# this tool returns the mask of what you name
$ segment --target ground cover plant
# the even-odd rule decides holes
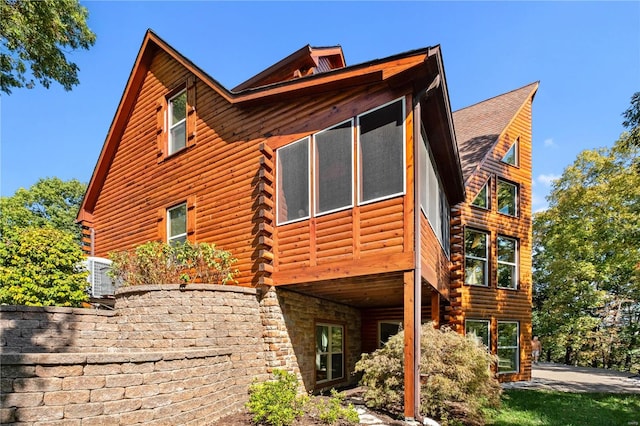
[[[640,424],[640,394],[579,393],[573,393],[538,390],[508,390],[503,393],[501,410],[486,410],[488,425],[497,426],[544,426],[625,425],[623,426]]]
[[[460,335],[447,328],[435,329],[432,323],[422,325],[421,331],[421,358],[420,363],[421,383],[421,413],[429,417],[437,419],[444,425],[451,424],[479,425],[484,423],[484,415],[483,408],[499,406],[501,388],[490,367],[497,359],[488,353],[485,347],[475,339]],[[356,372],[362,372],[361,385],[366,387],[364,398],[367,406],[377,409],[381,409],[400,416],[403,411],[403,387],[404,379],[403,358],[404,341],[402,332],[394,336],[380,349],[371,354],[364,354],[356,366]]]

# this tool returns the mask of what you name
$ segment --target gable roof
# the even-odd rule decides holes
[[[525,102],[534,96],[540,82],[534,82],[522,87],[453,112],[454,126],[464,180],[466,182],[498,141],[500,137],[523,106]]]
[[[184,67],[205,84],[231,104],[247,106],[291,99],[303,95],[309,95],[361,85],[385,82],[391,87],[413,83],[414,87],[425,87],[442,73],[442,81],[439,94],[444,107],[439,113],[448,123],[452,122],[446,86],[444,79],[440,46],[422,48],[384,58],[346,67],[335,64],[337,68],[283,81],[278,81],[262,86],[256,86],[257,82],[253,81],[246,89],[235,92],[227,89],[149,29],[145,35],[94,170],[77,217],[77,221],[92,221],[92,213],[130,114],[133,109],[138,92],[150,67],[153,58],[159,52],[164,52]],[[326,53],[332,56],[342,52],[340,48],[305,48],[293,54],[301,57],[304,52]],[[452,130],[449,138],[451,151],[456,149]],[[462,182],[455,182],[455,186],[463,193]],[[269,76],[259,72],[260,79]]]

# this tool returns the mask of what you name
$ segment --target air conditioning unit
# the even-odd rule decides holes
[[[84,261],[84,265],[89,272],[88,280],[91,285],[91,296],[95,298],[101,298],[114,295],[117,286],[111,277],[108,276],[107,273],[111,266],[111,260],[97,257],[89,257]]]

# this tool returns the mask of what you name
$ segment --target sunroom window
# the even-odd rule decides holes
[[[497,354],[499,359],[498,364],[498,373],[513,373],[519,371],[519,326],[518,322],[500,322],[499,320],[497,328],[497,337],[498,343]]]
[[[344,359],[343,355],[344,339],[344,331],[343,326],[332,324],[316,324],[316,383],[331,381],[344,378]]]
[[[404,104],[403,100],[399,100],[358,116],[359,134],[359,165],[360,187],[359,202],[365,203],[382,199],[404,193]]]
[[[471,285],[488,286],[487,276],[488,254],[488,234],[484,232],[469,229],[465,229],[465,283]]]
[[[183,203],[174,207],[167,209],[167,241],[170,245],[174,245],[185,242],[187,238],[187,207],[186,203]]]
[[[517,240],[502,236],[497,236],[497,248],[498,268],[497,273],[498,287],[513,289],[517,289],[518,284],[517,261]]]
[[[186,90],[181,91],[181,92],[169,99],[168,104],[169,129],[168,146],[168,155],[173,154],[186,146],[186,112],[187,94]]]
[[[497,189],[498,212],[512,216],[518,216],[518,189],[517,185],[502,180],[498,180]]]
[[[278,149],[276,153],[277,160],[278,176],[276,185],[278,202],[277,217],[278,224],[282,224],[291,222],[309,217],[310,213],[309,204],[309,183],[310,179],[309,172],[309,138],[306,138]]]
[[[353,134],[352,121],[348,121],[314,135],[315,159],[315,196],[315,214],[321,214],[326,213],[353,206]]]

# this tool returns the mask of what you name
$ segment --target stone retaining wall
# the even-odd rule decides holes
[[[153,424],[203,424],[241,408],[248,398],[247,388],[253,379],[267,380],[260,308],[255,289],[233,286],[195,285],[168,285],[125,287],[117,292],[114,312],[88,309],[0,307],[3,330],[1,362],[2,404],[0,422],[24,425]]]
[[[2,354],[2,408],[0,412],[0,423],[7,424],[17,422],[21,425],[128,425],[140,423],[151,425],[205,424],[207,420],[228,412],[240,409],[246,399],[238,396],[245,394],[250,379],[231,362],[229,349],[200,349],[196,350],[163,352],[72,354]]]

